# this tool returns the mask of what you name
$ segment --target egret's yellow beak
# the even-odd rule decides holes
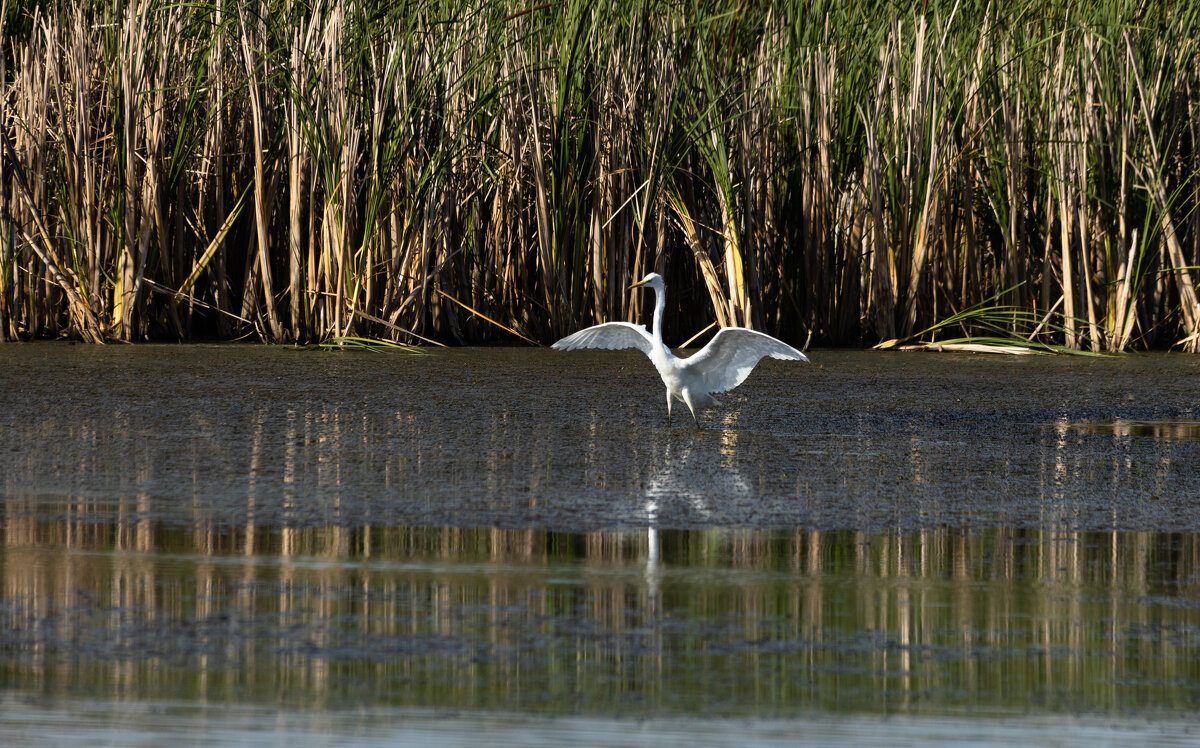
[[[642,286],[646,284],[646,280],[642,280],[634,283],[628,288],[631,289],[636,288]]]

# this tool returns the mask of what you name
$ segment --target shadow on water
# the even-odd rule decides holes
[[[1200,412],[1200,365],[1193,356],[1090,360],[815,352],[811,367],[765,363],[706,420],[704,430],[666,422],[660,383],[642,356],[520,350],[446,351],[427,356],[303,353],[277,348],[222,346],[96,348],[49,345],[0,347],[0,673],[9,697],[100,703],[246,704],[298,709],[454,709],[539,716],[794,718],[798,715],[1159,714],[1190,720],[1200,700]]]

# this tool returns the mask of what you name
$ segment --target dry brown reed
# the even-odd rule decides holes
[[[67,335],[91,341],[256,336],[267,341],[310,341],[349,336],[464,342],[514,338],[486,318],[543,341],[593,321],[640,317],[643,301],[625,287],[652,269],[668,276],[678,341],[712,323],[753,325],[798,343],[859,344],[912,336],[957,314],[956,335],[997,334],[995,314],[984,325],[965,312],[989,300],[1014,312],[1000,334],[1091,351],[1177,347],[1199,350],[1197,155],[1200,142],[1200,24],[1196,11],[1171,3],[1143,12],[1120,5],[976,8],[933,2],[910,12],[872,3],[700,8],[648,0],[606,7],[478,2],[459,7],[333,0],[182,4],[141,0],[118,6],[81,2],[55,13],[36,5],[4,9],[0,192],[0,334],[5,340]]]

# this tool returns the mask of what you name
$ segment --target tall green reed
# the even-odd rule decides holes
[[[9,338],[67,335],[97,341],[252,335],[275,342],[371,336],[408,342],[512,339],[498,324],[543,341],[591,321],[641,316],[643,300],[625,288],[650,270],[663,271],[672,287],[672,335],[682,340],[713,322],[766,328],[798,343],[859,344],[912,336],[952,318],[962,334],[995,336],[1000,314],[972,329],[970,309],[1007,309],[1010,335],[1029,335],[1029,319],[1048,320],[1036,333],[1044,343],[1097,351],[1158,347],[1199,348],[1197,180],[1200,12],[1175,4],[1011,4],[983,7],[937,1],[910,8],[881,3],[746,6],[740,3],[519,4],[478,0],[463,5],[334,0],[181,3],[141,0],[123,5],[82,1],[53,14],[37,4],[7,7],[4,15],[3,164],[0,173],[0,333]]]

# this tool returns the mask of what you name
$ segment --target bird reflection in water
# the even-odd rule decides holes
[[[679,525],[712,524],[715,513],[722,508],[744,506],[751,498],[751,486],[734,463],[739,433],[731,428],[718,432],[708,432],[713,438],[698,439],[675,435],[667,430],[665,441],[655,444],[651,478],[644,485],[642,492],[643,515],[647,523],[646,579],[652,591],[657,588],[661,552],[659,540],[660,516],[666,515]]]

